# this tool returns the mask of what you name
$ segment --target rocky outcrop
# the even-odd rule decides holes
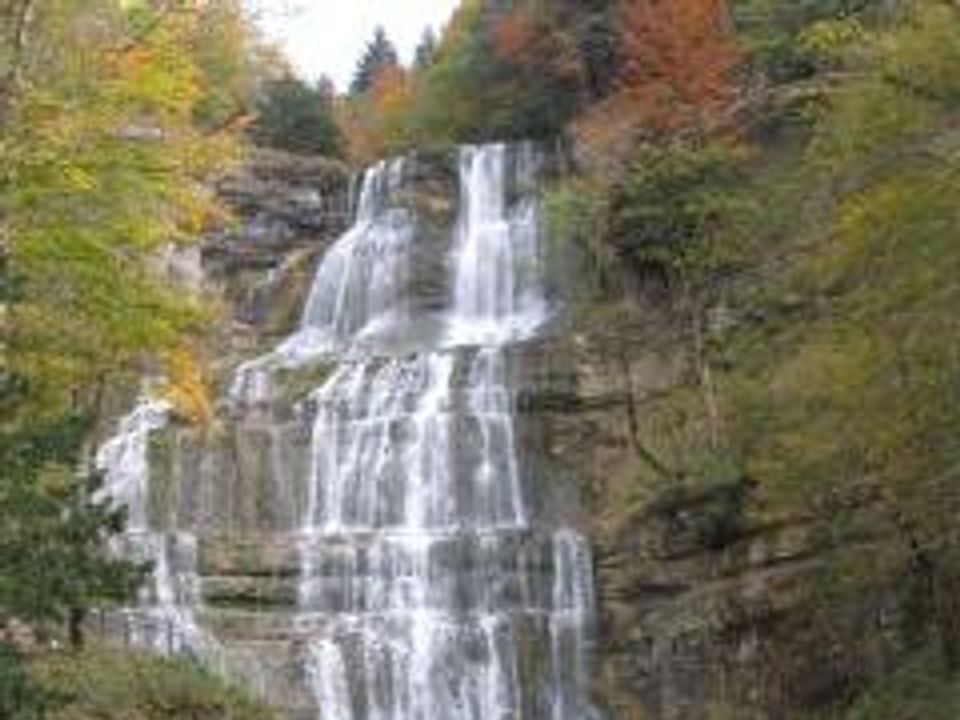
[[[202,263],[207,281],[217,287],[238,322],[249,327],[261,336],[283,335],[294,324],[317,258],[350,223],[353,202],[351,173],[343,163],[325,158],[296,156],[277,151],[257,149],[237,171],[219,181],[216,192],[232,214],[222,229],[209,235],[201,245]]]
[[[610,716],[622,720],[782,720],[841,701],[890,668],[912,642],[903,588],[883,587],[855,595],[827,597],[817,575],[826,554],[883,553],[883,544],[876,539],[851,537],[825,544],[812,518],[776,516],[766,506],[754,482],[718,471],[714,481],[691,487],[665,458],[696,459],[707,443],[709,408],[698,390],[697,373],[681,319],[665,307],[647,307],[587,308],[553,341],[561,346],[544,349],[545,368],[561,363],[573,386],[531,400],[530,408],[549,462],[574,474],[581,488],[586,525],[593,540],[599,615],[596,643],[596,690]],[[666,397],[676,398],[668,415],[661,401]]]
[[[556,320],[543,338],[510,349],[507,359],[523,465],[534,470],[525,499],[540,515],[563,519],[588,532],[593,544],[599,612],[594,655],[597,699],[617,720],[779,720],[800,709],[820,707],[841,697],[863,679],[882,672],[907,642],[899,594],[887,588],[849,601],[820,604],[808,590],[824,549],[808,519],[770,515],[751,481],[718,470],[714,481],[695,487],[686,484],[667,458],[704,454],[710,435],[708,402],[698,392],[691,345],[676,314],[665,307],[580,302]],[[217,427],[206,433],[180,425],[152,441],[151,526],[168,529],[189,528],[199,533],[195,568],[202,605],[197,619],[225,642],[225,664],[257,692],[293,717],[316,716],[302,684],[304,621],[295,614],[300,560],[296,535],[306,500],[303,486],[310,440],[307,404],[292,412],[329,370],[322,366],[279,378],[278,402],[239,414],[224,413]],[[208,240],[203,249],[204,267],[230,303],[246,357],[293,329],[318,257],[347,225],[350,181],[344,167],[327,161],[290,158],[270,153],[257,155],[245,172],[224,181],[220,191],[233,208],[239,223]],[[414,295],[425,308],[442,303],[450,289],[438,284],[439,245],[456,216],[455,177],[450,156],[424,157],[413,163],[403,205],[416,212],[423,241],[414,263]],[[554,267],[554,293],[570,290],[570,256]],[[865,541],[850,543],[842,552],[877,552]],[[343,559],[333,545],[324,560],[334,566]],[[470,552],[451,549],[451,562],[467,561]],[[666,412],[658,401],[666,395],[680,398]]]

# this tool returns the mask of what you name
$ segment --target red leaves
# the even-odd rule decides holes
[[[537,44],[538,34],[538,23],[536,18],[530,11],[523,7],[518,7],[497,22],[493,32],[493,40],[495,52],[500,59],[519,65],[528,65],[536,58],[538,48]]]
[[[581,79],[583,70],[574,39],[569,28],[564,26],[564,18],[537,5],[521,4],[496,22],[492,31],[492,39],[495,57],[500,61],[527,72],[548,76],[554,79],[577,82]]]
[[[576,124],[578,142],[588,158],[598,165],[615,172],[638,138],[686,133],[713,134],[724,129],[726,117],[738,94],[734,74],[742,59],[730,19],[726,0],[619,0],[619,67],[614,95],[586,111]]]
[[[700,125],[706,124],[729,105],[735,93],[731,75],[742,59],[733,34],[726,0],[621,0],[620,10],[621,30],[621,68],[619,74],[620,91],[632,100],[632,105],[657,129],[676,129],[694,123]]]

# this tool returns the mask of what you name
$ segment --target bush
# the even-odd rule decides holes
[[[954,720],[960,716],[960,679],[943,675],[932,653],[920,655],[891,675],[881,679],[846,711],[830,717],[829,720]]]
[[[319,89],[312,88],[296,78],[285,78],[267,83],[258,105],[258,116],[252,132],[253,141],[260,145],[290,152],[334,156],[341,155],[341,139],[340,132],[332,116],[331,99],[326,97]]]
[[[611,241],[618,254],[637,275],[643,277],[651,275],[670,279],[679,271],[718,270],[725,256],[731,253],[729,231],[750,208],[745,186],[744,152],[737,145],[717,141],[704,145],[680,142],[669,145],[645,145],[640,147],[632,159],[629,171],[612,193],[610,231]]]
[[[49,693],[62,698],[56,710],[44,716],[53,720],[272,720],[272,713],[198,666],[186,662],[162,659],[142,654],[99,649],[83,653],[57,653],[35,661],[31,669],[32,677]]]

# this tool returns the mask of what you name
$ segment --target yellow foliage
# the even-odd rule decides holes
[[[171,404],[176,415],[205,430],[213,424],[215,413],[211,396],[209,379],[207,370],[191,349],[182,346],[166,353],[164,360],[166,368],[167,380],[161,391],[161,396]]]
[[[172,242],[184,243],[223,216],[213,194],[205,190],[209,180],[239,156],[244,85],[248,63],[244,19],[235,0],[217,0],[155,15],[145,3],[125,13],[108,0],[41,4],[32,24],[23,81],[1,119],[0,184],[2,234],[10,239],[9,271],[22,291],[7,320],[12,343],[6,348],[6,366],[24,377],[35,391],[66,405],[104,378],[138,371],[144,357],[184,343],[183,338],[199,330],[198,302],[154,273],[155,252]],[[211,413],[191,389],[185,393],[187,414],[199,422]],[[193,385],[182,361],[174,363],[178,397]],[[209,25],[209,13],[220,14],[228,24]]]

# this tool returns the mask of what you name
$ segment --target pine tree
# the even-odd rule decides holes
[[[66,623],[72,644],[82,644],[82,622],[89,609],[99,604],[129,600],[142,577],[142,569],[125,561],[109,558],[104,552],[107,539],[123,529],[124,513],[112,507],[109,500],[93,501],[100,482],[98,474],[83,466],[82,451],[93,420],[92,412],[73,409],[43,420],[31,418],[24,408],[33,401],[30,382],[1,363],[0,368],[0,467],[0,575],[0,628],[13,619],[38,628]],[[0,302],[8,311],[22,300],[9,261],[0,263],[1,288]],[[5,343],[4,352],[16,351],[17,337]]]
[[[352,94],[359,95],[368,91],[373,85],[378,75],[386,68],[399,65],[398,55],[394,45],[387,36],[383,26],[378,26],[375,31],[374,36],[358,63],[356,71],[350,89]]]
[[[429,67],[435,62],[438,43],[436,35],[433,29],[428,26],[424,30],[414,55],[414,67],[418,70],[423,70]]]
[[[268,83],[259,104],[258,118],[253,128],[253,139],[258,144],[292,152],[335,156],[340,154],[340,134],[332,115],[331,99],[320,89],[312,88],[296,78],[289,77]]]

